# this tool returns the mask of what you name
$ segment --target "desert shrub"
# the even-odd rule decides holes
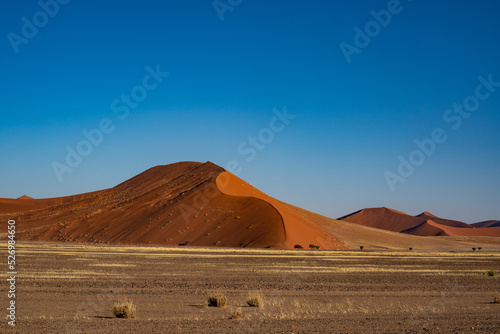
[[[233,319],[237,319],[241,317],[242,315],[242,310],[241,308],[237,308],[237,309],[232,310],[230,314],[230,318]]]
[[[411,251],[414,249],[411,247],[408,248],[410,252]]]
[[[314,249],[316,246],[314,244],[310,244],[309,247],[310,249]]]
[[[223,307],[226,305],[227,301],[227,297],[224,295],[220,293],[212,293],[208,298],[208,306],[217,307]]]
[[[478,247],[478,251],[481,251],[482,247]]]
[[[249,294],[247,300],[247,304],[252,307],[263,307],[264,305],[263,297],[261,293],[259,292],[255,293],[253,293]]]
[[[475,251],[477,249],[474,247],[472,247],[472,250]]]
[[[301,245],[297,244],[293,247],[296,249],[303,249],[303,247]]]
[[[364,246],[360,246],[360,250],[363,250],[364,248]]]
[[[489,270],[485,272],[485,275],[492,277],[496,276],[497,274],[498,273],[494,270]]]
[[[496,296],[496,298],[495,296],[493,302],[496,303],[500,303],[500,296]]]
[[[132,301],[126,301],[119,303],[115,303],[113,307],[113,311],[114,315],[118,318],[135,318],[136,308]]]
[[[241,247],[243,247],[244,243],[242,242],[240,242],[239,245]]]
[[[318,245],[314,246],[317,248],[315,249],[320,249],[320,246]]]

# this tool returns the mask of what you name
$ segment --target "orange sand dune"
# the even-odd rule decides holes
[[[311,244],[317,245],[322,248],[333,249],[345,249],[346,247],[335,237],[329,233],[319,224],[313,219],[299,213],[298,209],[290,205],[277,200],[269,196],[228,172],[223,172],[217,179],[217,184],[220,190],[229,195],[243,197],[252,197],[261,199],[271,204],[278,211],[282,218],[285,240],[282,245],[276,245],[279,247],[292,248],[296,245],[301,245],[306,248]]]
[[[33,199],[33,198],[26,195],[24,195],[18,198],[19,199]]]
[[[439,224],[432,220],[427,220],[427,221],[418,226],[412,228],[402,232],[405,233],[423,236],[479,236],[500,237],[500,227],[480,228],[464,228],[448,226]]]
[[[496,237],[500,236],[500,227],[491,227],[487,229],[479,229],[462,222],[453,220],[443,219],[427,212],[421,214],[416,216],[413,216],[387,208],[371,208],[364,209],[338,219],[358,224],[396,232],[421,236],[483,236]]]
[[[357,224],[331,219],[282,202],[267,195],[230,173],[212,163],[183,162],[174,164],[154,167],[112,188],[73,196],[48,199],[0,199],[0,227],[5,232],[8,219],[15,219],[18,240],[88,243],[173,245],[273,248],[292,248],[298,244],[306,249],[311,243],[325,249],[339,249],[358,248],[360,244],[379,249],[400,249],[410,247],[422,249],[459,249],[470,246],[474,239],[452,239],[447,240],[396,233],[421,225],[426,222],[425,218],[409,216],[401,212],[385,208],[363,210],[345,218],[357,220]],[[491,248],[500,248],[500,239],[481,237],[484,244]],[[457,236],[462,235],[452,229],[465,230],[460,228],[439,225],[444,234]],[[384,226],[396,232],[389,232],[360,224]],[[496,231],[495,228],[481,229],[468,228],[467,230],[486,230]],[[0,238],[5,239],[6,233],[0,233]]]
[[[341,220],[390,231],[399,232],[406,230],[419,225],[427,220],[424,218],[411,216],[402,212],[384,207],[380,208],[369,208],[358,211],[337,219]]]
[[[8,216],[18,220],[18,238],[26,240],[34,240],[126,244],[156,244],[173,245],[186,244],[202,246],[232,246],[269,247],[282,244],[285,238],[280,215],[270,204],[255,198],[242,198],[226,195],[220,192],[215,183],[216,176],[225,170],[211,163],[184,162],[172,165],[155,167],[111,189],[61,199],[33,200],[31,208],[42,207],[38,210],[15,212],[10,208],[4,209]]]
[[[476,223],[471,224],[471,226],[478,228],[483,228],[496,227],[500,226],[500,221],[498,220],[487,220],[489,221],[484,221]]]
[[[447,226],[457,227],[464,228],[472,228],[474,227],[470,225],[463,222],[459,221],[444,219],[438,217],[428,212],[423,212],[422,214],[415,216],[418,217],[423,218],[427,220],[431,220],[436,223]]]

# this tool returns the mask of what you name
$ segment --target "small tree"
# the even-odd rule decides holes
[[[475,251],[477,249],[474,247],[472,247],[472,250]]]
[[[297,244],[293,247],[296,249],[303,249],[303,247],[301,245]]]
[[[320,246],[318,245],[314,246],[317,248],[315,249],[320,249]]]
[[[412,251],[414,249],[411,247],[409,247],[409,251]]]
[[[363,250],[364,248],[364,246],[360,246],[360,250]]]
[[[309,247],[310,249],[314,249],[317,247],[313,244],[310,244]]]
[[[478,251],[481,251],[482,247],[478,247]]]

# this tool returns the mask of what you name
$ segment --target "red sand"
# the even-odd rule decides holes
[[[427,220],[431,220],[439,224],[448,226],[464,228],[472,228],[474,227],[470,225],[463,222],[459,221],[444,219],[438,217],[428,212],[425,212],[416,216],[419,217],[423,218]]]
[[[318,245],[322,249],[338,249],[357,248],[360,244],[370,247],[390,249],[398,249],[410,246],[422,249],[436,249],[461,247],[474,240],[456,238],[452,242],[396,233],[416,227],[415,234],[465,236],[464,231],[492,231],[487,233],[473,233],[478,236],[491,235],[497,236],[497,228],[482,229],[453,227],[431,223],[424,218],[411,216],[388,208],[366,209],[345,217],[354,224],[325,217],[282,202],[267,195],[223,169],[211,163],[183,162],[165,166],[154,167],[113,188],[75,196],[47,199],[0,199],[0,224],[5,232],[8,219],[16,219],[17,240],[70,242],[87,243],[175,245],[234,247],[277,248],[292,248],[298,244],[305,248],[311,244]],[[500,239],[482,239],[485,244],[500,245]],[[395,232],[385,231],[371,227],[384,228]],[[7,238],[4,232],[0,239]]]
[[[416,216],[413,216],[387,208],[371,208],[362,210],[338,219],[358,224],[373,227],[390,231],[401,232],[407,234],[422,236],[483,236],[496,237],[500,236],[500,227],[477,228],[474,226],[458,221],[440,218],[430,213],[425,212]]]
[[[427,236],[481,236],[500,237],[500,227],[480,228],[464,228],[448,226],[439,224],[432,220],[427,220],[427,221],[418,226],[403,232],[414,235]]]
[[[498,220],[487,220],[489,221],[484,221],[472,224],[470,225],[477,228],[484,228],[495,227],[500,226],[500,221]]]
[[[18,198],[19,199],[33,199],[33,198],[26,195],[24,195]]]
[[[401,212],[384,207],[380,208],[372,208],[364,209],[346,216],[339,218],[339,220],[342,220],[363,225],[396,232],[401,232],[410,228],[417,226],[426,221],[425,218],[411,216]]]

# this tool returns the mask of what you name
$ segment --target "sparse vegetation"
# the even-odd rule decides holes
[[[494,270],[489,270],[485,272],[485,275],[492,277],[496,276],[497,274],[498,273]]]
[[[119,303],[115,303],[113,307],[113,311],[114,315],[118,318],[135,318],[136,308],[132,301],[126,301]]]
[[[364,248],[364,246],[360,246],[360,250],[363,250]]]
[[[475,251],[476,249],[476,247],[472,247],[472,250]]]
[[[238,309],[233,309],[230,314],[230,319],[237,319],[241,318],[242,314],[242,309],[240,308],[236,308]]]
[[[212,293],[208,298],[208,306],[215,307],[221,307],[221,308],[225,306],[227,302],[227,297],[221,293]]]
[[[301,245],[297,244],[293,247],[296,249],[303,249],[303,247]]]
[[[478,247],[478,251],[481,251],[482,247]]]
[[[240,242],[239,245],[241,247],[243,247],[244,243],[242,242]]]
[[[320,246],[312,244],[310,244],[309,247],[311,249],[319,249],[320,247]]]
[[[257,293],[252,293],[248,295],[247,302],[248,305],[252,307],[263,307],[264,305],[263,297],[261,293],[259,292],[255,292]]]
[[[414,249],[411,247],[408,248],[410,252],[411,251]]]

